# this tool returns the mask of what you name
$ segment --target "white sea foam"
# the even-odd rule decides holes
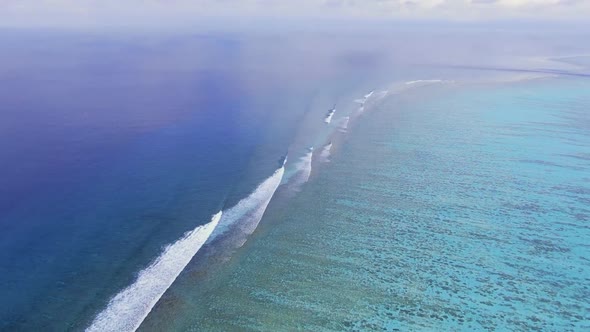
[[[375,98],[379,100],[380,99],[381,99],[387,96],[389,92],[388,90],[382,90],[384,91],[379,91],[379,92],[375,94]]]
[[[433,79],[429,80],[416,80],[405,82],[406,85],[421,84],[426,84],[439,83],[443,82],[443,80],[437,79]]]
[[[350,117],[348,116],[346,117],[345,117],[341,120],[340,125],[339,127],[340,131],[346,132],[347,129],[350,121]]]
[[[328,114],[324,120],[325,123],[330,124],[333,116],[335,113],[336,109],[335,108],[331,110]]]
[[[371,107],[369,106],[365,106],[364,104],[360,106],[356,113],[357,114],[354,114],[355,117],[360,115],[366,111],[368,107],[369,108]]]
[[[322,162],[328,162],[330,161],[329,158],[331,154],[332,143],[331,142],[324,146],[320,154],[320,158]]]
[[[91,332],[117,331],[115,332],[135,331],[140,325],[158,301],[210,236],[222,218],[222,211],[213,216],[211,221],[207,224],[197,227],[172,244],[167,246],[157,259],[149,266],[140,272],[134,283],[124,289],[111,299],[106,308],[96,316],[93,323],[85,330]]]
[[[241,246],[246,240],[247,236],[255,230],[274,194],[281,182],[284,174],[287,158],[285,157],[283,165],[264,181],[248,196],[226,211],[215,214],[208,224],[197,227],[172,244],[167,246],[159,257],[149,266],[140,272],[135,282],[117,294],[102,312],[98,314],[86,331],[90,332],[115,331],[134,331],[138,328],[157,302],[203,245],[211,242],[216,238],[230,230],[237,229],[236,245]]]
[[[310,177],[312,169],[313,149],[313,147],[310,147],[308,153],[300,159],[300,160],[297,166],[298,169],[300,174],[299,179],[300,183],[302,184],[308,181]]]
[[[314,149],[310,147],[307,153],[298,160],[295,164],[295,171],[293,175],[289,180],[288,185],[289,192],[292,194],[299,192],[304,184],[309,181],[311,174],[312,170],[312,166],[313,156]]]
[[[213,241],[221,235],[231,230],[235,229],[244,234],[248,235],[252,233],[261,219],[274,194],[281,182],[284,174],[285,169],[286,157],[283,166],[276,170],[270,177],[265,180],[247,197],[241,200],[233,207],[225,211],[218,225],[209,238],[208,243]]]
[[[386,97],[390,92],[389,90],[385,90],[376,92],[375,89],[367,94],[364,95],[363,98],[357,99],[356,98],[355,102],[361,104],[355,115],[356,116],[357,116],[363,113],[367,108],[372,106],[377,102],[382,99]],[[369,100],[371,101],[368,106],[366,103],[370,101]]]
[[[363,107],[364,105],[374,93],[374,90],[373,90],[367,94],[364,95],[363,98],[355,99],[354,102],[357,103],[361,104]]]

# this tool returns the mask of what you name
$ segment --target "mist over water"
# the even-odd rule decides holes
[[[169,33],[0,30],[3,52],[0,63],[0,225],[0,330],[83,330],[94,324],[122,322],[122,317],[108,307],[123,298],[146,298],[138,286],[152,270],[166,276],[147,301],[139,301],[135,308],[150,304],[131,320],[128,330],[149,330],[206,327],[211,329],[293,327],[279,324],[288,311],[301,304],[294,317],[310,316],[316,325],[336,329],[367,326],[349,319],[328,323],[323,315],[332,308],[359,308],[324,304],[331,288],[346,280],[375,282],[374,277],[355,277],[354,269],[364,269],[358,260],[347,262],[335,252],[345,249],[328,240],[349,242],[366,262],[373,258],[362,254],[382,248],[387,260],[398,254],[399,235],[366,224],[366,238],[354,239],[329,231],[342,227],[334,222],[347,220],[342,232],[356,233],[352,226],[366,210],[366,221],[400,221],[388,212],[409,208],[401,193],[408,190],[404,177],[389,176],[371,167],[408,167],[396,158],[398,150],[381,149],[386,144],[412,144],[408,137],[426,133],[397,131],[396,123],[416,111],[394,101],[408,92],[415,102],[426,102],[436,88],[458,91],[476,81],[505,82],[537,75],[588,74],[583,57],[550,61],[546,58],[584,53],[586,31],[551,33],[525,25],[509,32],[480,25],[468,30],[460,26],[436,24],[423,26],[368,26],[352,31],[336,24],[313,33],[303,27],[262,32],[257,28],[235,31],[225,28]],[[455,112],[478,104],[458,103],[441,111],[464,125],[459,129],[472,134],[480,124],[490,125],[487,116],[503,117],[486,109],[464,121]],[[431,165],[428,156],[443,158],[425,142],[407,161],[415,164],[409,175]],[[354,289],[335,299],[379,306],[381,288],[364,297]],[[403,122],[411,128],[427,127],[438,133],[440,123],[427,117]],[[517,159],[528,165],[562,165],[564,161],[540,160],[533,155]],[[182,254],[172,269],[159,270],[176,247]],[[583,154],[568,145],[562,150],[581,164],[566,167],[583,167]],[[436,196],[434,189],[418,181],[411,193]],[[293,233],[298,242],[285,241],[288,220],[301,227]],[[339,280],[332,279],[322,263],[348,265],[338,267]],[[462,145],[447,160],[473,158]],[[302,295],[319,284],[325,286],[318,299]],[[380,203],[374,211],[350,197],[364,201],[368,196]],[[374,271],[382,281],[407,272]],[[276,282],[279,275],[302,279],[289,279],[290,292]],[[557,182],[554,190],[584,190],[584,181],[576,188]],[[364,138],[377,121],[383,122],[369,142]],[[372,239],[370,234],[391,234],[386,244]],[[534,166],[531,174],[509,173],[505,177],[539,176]],[[468,210],[458,210],[457,216],[470,220]],[[441,238],[440,247],[432,252],[449,253]],[[531,239],[539,248],[549,239]],[[578,125],[585,123],[584,113],[577,113]],[[374,184],[383,177],[388,181],[385,187]],[[353,189],[345,189],[345,178],[353,182]],[[359,321],[371,315],[361,309]],[[402,301],[418,301],[415,293]],[[326,124],[327,111],[337,107]],[[420,216],[412,216],[413,221],[422,226]],[[224,211],[216,223],[211,216]],[[584,106],[582,95],[572,97]],[[568,111],[577,102],[568,99]],[[558,96],[547,103],[562,103]],[[273,323],[261,325],[265,316]],[[484,200],[475,202],[488,210]]]

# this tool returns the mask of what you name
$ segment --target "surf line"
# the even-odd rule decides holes
[[[296,166],[297,172],[294,177],[292,181],[290,181],[290,186],[299,191],[304,183],[308,182],[311,175],[312,170],[312,166],[314,147],[309,147],[306,154],[300,158]]]
[[[138,328],[161,297],[174,281],[209,237],[223,216],[221,211],[213,215],[209,223],[197,227],[188,233],[172,244],[167,246],[156,260],[139,273],[134,283],[121,291],[110,300],[106,308],[97,315],[86,331],[90,332],[109,331],[134,331]]]
[[[331,151],[333,144],[331,141],[324,146],[320,154],[321,160],[324,162],[328,162],[330,161],[329,158],[331,154]]]
[[[336,111],[336,104],[334,104],[333,108],[330,109],[327,113],[325,117],[324,121],[326,124],[330,124],[333,117]]]
[[[240,201],[233,207],[225,211],[219,223],[207,241],[207,243],[213,242],[219,237],[231,231],[232,232],[236,230],[247,236],[253,232],[262,218],[263,215],[274,194],[281,183],[285,172],[285,165],[287,161],[287,155],[282,159],[282,165],[269,177],[261,183],[258,186],[250,195]]]
[[[203,245],[212,241],[229,230],[236,228],[246,236],[252,233],[258,224],[282,180],[284,174],[287,158],[285,155],[281,167],[265,180],[247,197],[225,212],[221,211],[214,215],[209,223],[197,227],[172,244],[168,245],[158,257],[148,267],[141,271],[135,281],[112,298],[105,309],[97,315],[86,331],[91,332],[115,331],[120,332],[133,332],[138,328],[154,307],[161,297],[176,279]]]

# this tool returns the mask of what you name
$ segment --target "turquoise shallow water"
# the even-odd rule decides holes
[[[503,330],[576,331],[590,329],[590,223],[590,94],[590,81],[569,79],[545,79],[506,84],[469,86],[438,85],[414,89],[391,97],[353,123],[350,132],[335,146],[332,161],[315,168],[310,182],[293,198],[279,191],[256,232],[232,257],[215,268],[201,268],[197,262],[204,259],[199,254],[146,320],[139,330],[250,330],[267,331],[290,330]]]

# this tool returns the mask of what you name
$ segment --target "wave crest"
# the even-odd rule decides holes
[[[276,170],[270,177],[265,180],[247,197],[239,201],[236,205],[224,212],[223,216],[207,243],[212,242],[222,235],[228,232],[234,228],[238,228],[243,234],[248,235],[252,233],[258,224],[282,180],[285,169],[284,163],[283,166]]]
[[[138,328],[161,297],[207,240],[223,216],[221,211],[212,217],[211,221],[207,224],[197,227],[172,244],[167,246],[151,265],[140,272],[134,283],[121,291],[110,300],[106,308],[96,316],[94,320],[86,330],[87,332],[120,331],[134,331]]]

